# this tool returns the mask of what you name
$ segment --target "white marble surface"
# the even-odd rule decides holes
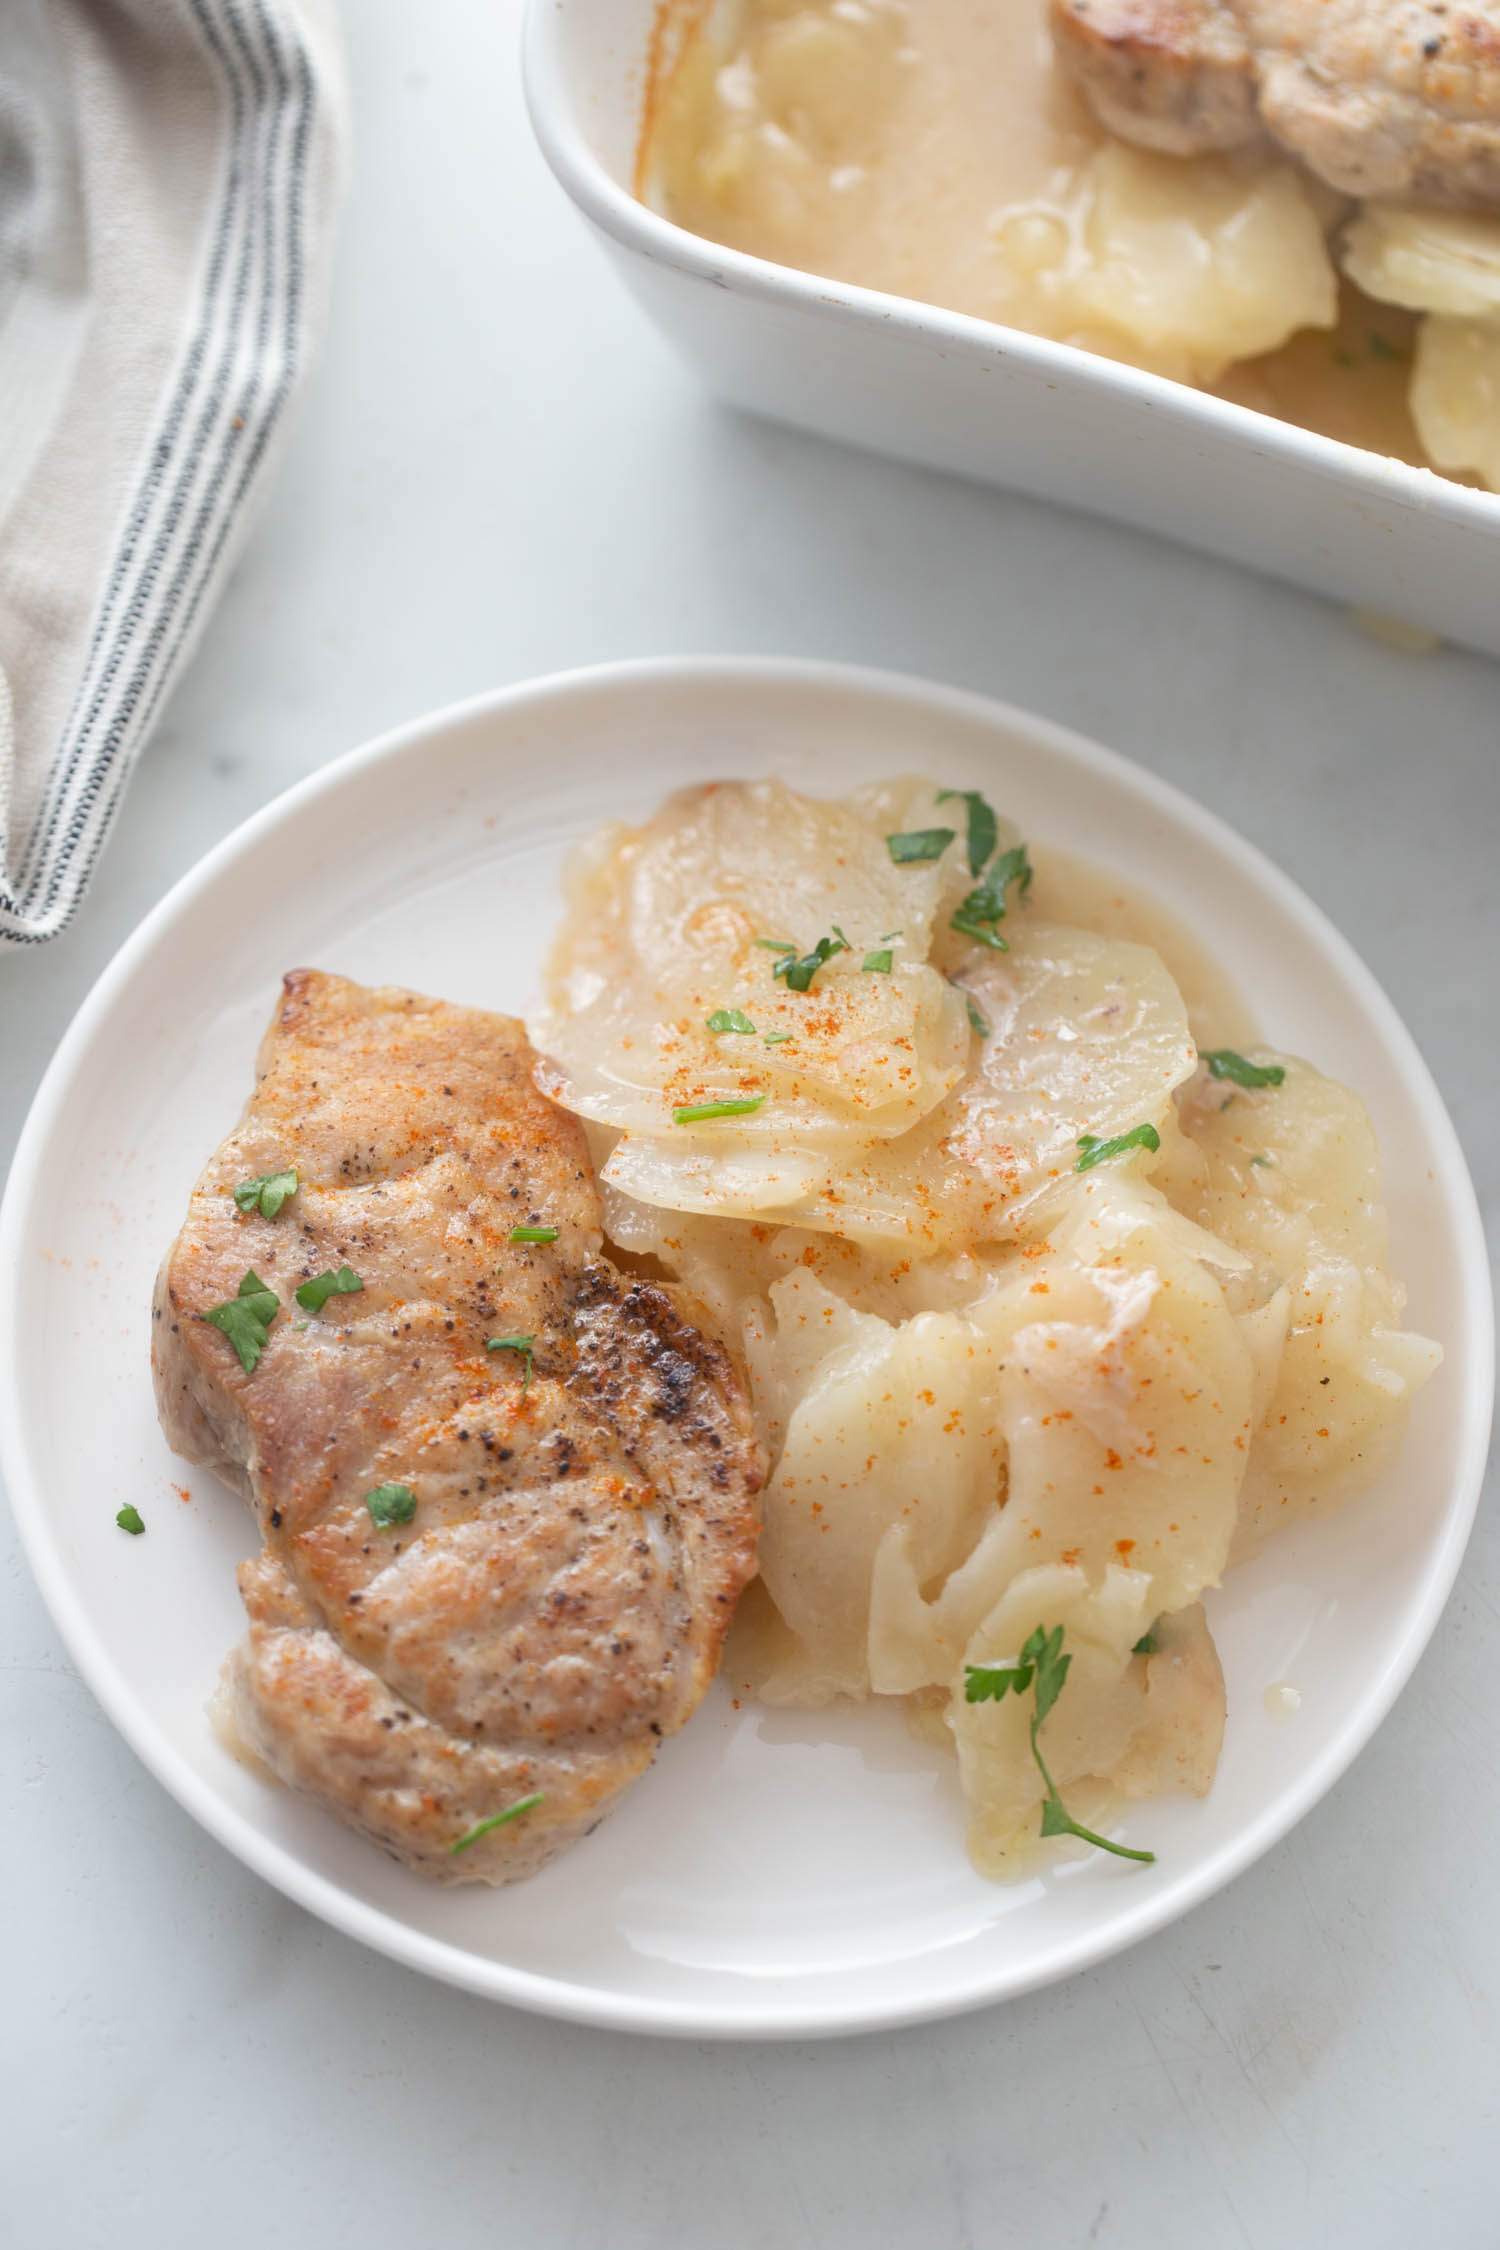
[[[1005,2244],[1288,2250],[1327,2243],[1487,2250],[1500,2238],[1499,1539],[1487,1513],[1434,1648],[1379,1740],[1304,1827],[1229,1893],[1150,1945],[1064,1988],[950,2025],[823,2048],[717,2049],[652,2044],[545,2024],[421,1982],[306,1919],[204,1838],[135,1763],[72,1672],[8,1530],[0,1531],[0,1836],[6,1960],[0,2074],[0,2207],[17,2246],[381,2249],[416,2242],[594,2250],[955,2250]],[[514,0],[358,0],[348,14],[360,141],[332,332],[271,508],[143,765],[81,922],[44,954],[0,959],[0,1144],[8,1154],[34,1085],[75,1004],[130,926],[205,848],[294,777],[398,719],[496,682],[614,655],[679,650],[780,650],[880,661],[997,692],[1100,736],[1189,788],[1271,851],[1348,931],[1409,1017],[1447,1094],[1488,1207],[1499,1165],[1496,670],[1475,658],[1397,656],[1314,602],[1116,530],[728,418],[703,399],[617,291],[529,145],[516,82]]]

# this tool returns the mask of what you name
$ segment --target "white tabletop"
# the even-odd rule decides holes
[[[1001,2244],[1175,2250],[1492,2246],[1500,2236],[1500,1666],[1500,1535],[1483,1515],[1456,1596],[1412,1687],[1356,1770],[1270,1859],[1170,1933],[1071,1985],[948,2025],[820,2047],[695,2048],[553,2026],[423,1982],[310,1921],[210,1843],[141,1770],[75,1676],[6,1527],[0,1593],[0,1836],[6,1953],[0,2083],[0,2205],[18,2247],[380,2250],[413,2244],[529,2250],[952,2250]],[[620,292],[530,145],[518,91],[514,0],[359,0],[347,13],[359,143],[332,329],[267,515],[141,767],[83,916],[54,947],[0,959],[0,1142],[8,1156],[33,1088],[76,1003],[129,928],[202,851],[298,775],[392,723],[494,683],[619,655],[681,651],[789,652],[875,661],[992,691],[1098,736],[1186,787],[1266,847],[1348,932],[1409,1018],[1447,1095],[1487,1205],[1500,1167],[1497,672],[1478,658],[1395,654],[1319,603],[1119,530],[732,418],[707,401]]]

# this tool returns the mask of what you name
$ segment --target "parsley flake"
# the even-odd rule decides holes
[[[951,928],[995,950],[1008,950],[1008,941],[999,933],[997,925],[1007,913],[1007,890],[1012,883],[1019,884],[1023,896],[1029,890],[1033,876],[1026,845],[1020,844],[998,855],[981,883],[967,894],[951,917]]]
[[[886,839],[891,860],[898,865],[936,861],[955,839],[956,831],[950,828],[939,827],[887,835]]]
[[[713,1101],[674,1108],[672,1115],[674,1124],[687,1125],[727,1117],[749,1114],[758,1110],[764,1102],[764,1095],[737,1099]]]
[[[118,1511],[115,1518],[117,1526],[133,1536],[143,1534],[146,1528],[144,1521],[134,1504],[126,1503]]]
[[[542,1225],[520,1225],[511,1229],[507,1240],[513,1244],[527,1244],[548,1245],[559,1240],[560,1229]]]
[[[707,1029],[717,1034],[732,1034],[744,1036],[754,1036],[756,1028],[752,1021],[739,1008],[718,1008],[706,1018]]]
[[[1154,1152],[1160,1148],[1160,1136],[1154,1125],[1146,1122],[1123,1134],[1105,1140],[1088,1133],[1079,1137],[1077,1144],[1081,1152],[1075,1167],[1079,1173],[1140,1147]]]
[[[980,876],[996,847],[998,839],[998,825],[995,813],[981,793],[977,791],[941,790],[936,801],[962,800],[967,806],[967,849],[970,871],[976,878]]]
[[[789,990],[807,993],[820,969],[836,955],[851,950],[849,942],[837,925],[833,925],[832,933],[819,939],[811,952],[798,959],[793,948],[789,948],[784,957],[773,965],[773,978],[784,980]]]
[[[201,1318],[221,1331],[232,1344],[246,1374],[254,1372],[269,1339],[269,1327],[280,1308],[280,1300],[251,1269],[245,1273],[234,1298],[203,1313]]]
[[[789,1042],[794,1035],[784,1031],[772,1031],[763,1035],[763,1042],[767,1047]]]
[[[1131,1654],[1147,1656],[1157,1653],[1160,1645],[1153,1629],[1144,1634],[1133,1646]]]
[[[965,993],[968,1020],[973,1031],[982,1038],[990,1037],[992,1027],[985,1018],[972,997]]]
[[[489,1351],[511,1351],[521,1357],[524,1363],[522,1397],[528,1392],[534,1371],[534,1339],[529,1335],[517,1332],[509,1335],[487,1339],[485,1348]]]
[[[1282,1065],[1257,1065],[1234,1050],[1226,1049],[1203,1052],[1200,1057],[1214,1080],[1228,1080],[1241,1088],[1254,1089],[1281,1086],[1286,1076]]]
[[[864,957],[861,966],[863,973],[874,973],[891,974],[893,969],[893,950],[886,947],[868,952]]]
[[[1002,1701],[1008,1691],[1020,1696],[1034,1688],[1033,1708],[1029,1729],[1032,1756],[1045,1786],[1039,1833],[1044,1838],[1067,1834],[1118,1857],[1148,1864],[1155,1863],[1155,1853],[1119,1845],[1074,1821],[1068,1814],[1044,1758],[1039,1741],[1040,1728],[1054,1706],[1066,1681],[1072,1656],[1063,1652],[1064,1627],[1059,1625],[1050,1629],[1038,1625],[1022,1646],[1017,1663],[1011,1666],[965,1666],[965,1701],[971,1704]]]
[[[291,1167],[239,1183],[232,1192],[237,1208],[247,1214],[258,1209],[261,1215],[274,1220],[288,1199],[298,1192],[299,1178],[296,1169]]]
[[[373,1523],[382,1528],[410,1522],[415,1515],[417,1503],[415,1493],[405,1484],[388,1481],[364,1494],[365,1503]]]
[[[503,1811],[480,1821],[451,1843],[448,1848],[450,1855],[455,1855],[467,1849],[492,1831],[527,1813],[542,1802],[544,1792],[535,1792],[517,1801]]]
[[[299,1285],[295,1292],[297,1302],[306,1311],[314,1314],[320,1312],[331,1296],[361,1293],[365,1285],[349,1265],[345,1264],[336,1270],[327,1270]]]

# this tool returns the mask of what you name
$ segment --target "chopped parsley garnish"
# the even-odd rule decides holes
[[[1039,1732],[1065,1684],[1072,1657],[1062,1652],[1064,1629],[1060,1624],[1050,1630],[1038,1625],[1022,1646],[1018,1662],[1012,1666],[965,1666],[965,1701],[971,1704],[1002,1700],[1009,1690],[1019,1697],[1034,1687],[1034,1701],[1029,1730],[1032,1755],[1045,1786],[1039,1834],[1045,1838],[1067,1834],[1116,1856],[1143,1863],[1154,1863],[1155,1853],[1119,1845],[1076,1822],[1068,1814],[1040,1749]]]
[[[288,1168],[239,1183],[232,1192],[238,1209],[247,1214],[258,1209],[261,1215],[271,1220],[276,1217],[287,1200],[297,1192],[299,1184],[296,1168]]]
[[[674,1124],[687,1125],[716,1119],[753,1113],[762,1106],[765,1096],[713,1101],[674,1108],[672,1114]]]
[[[535,1792],[517,1801],[503,1811],[478,1822],[448,1846],[449,1854],[455,1855],[467,1849],[492,1831],[527,1813],[542,1802],[544,1792]]]
[[[796,949],[793,941],[764,938],[754,939],[755,945],[763,949],[770,950],[779,954],[794,954]]]
[[[144,1533],[146,1526],[139,1512],[133,1504],[126,1503],[118,1511],[115,1518],[117,1526],[131,1535],[139,1535]]]
[[[737,1008],[719,1008],[709,1015],[706,1020],[707,1029],[717,1034],[755,1035],[756,1027],[744,1012]]]
[[[1243,1088],[1257,1089],[1282,1085],[1286,1071],[1282,1065],[1256,1065],[1234,1050],[1226,1049],[1203,1052],[1200,1057],[1214,1080],[1228,1080]]]
[[[769,1046],[790,1042],[794,1035],[784,1031],[772,1031],[763,1035],[763,1043]]]
[[[982,1038],[989,1038],[992,1028],[979,1009],[972,996],[965,994],[968,1019],[972,1029]]]
[[[280,1308],[280,1300],[252,1270],[247,1270],[241,1281],[235,1298],[205,1312],[200,1317],[223,1332],[233,1346],[246,1374],[254,1371],[267,1344],[270,1325]]]
[[[539,1225],[521,1225],[511,1229],[507,1240],[513,1244],[532,1244],[545,1245],[557,1242],[560,1232],[559,1228]]]
[[[936,801],[961,800],[967,805],[967,849],[970,871],[976,878],[980,876],[996,847],[998,839],[998,825],[995,813],[981,793],[976,791],[941,790]]]
[[[956,831],[950,828],[939,827],[887,835],[886,839],[891,860],[898,865],[936,861],[955,839]]]
[[[887,947],[867,952],[861,964],[862,972],[889,974],[893,971],[893,950]]]
[[[524,1360],[524,1370],[522,1396],[528,1391],[534,1370],[534,1340],[532,1336],[518,1332],[488,1339],[485,1348],[489,1351],[505,1351],[514,1352]]]
[[[1268,1155],[1262,1154],[1251,1155],[1250,1163],[1253,1167],[1262,1168],[1271,1168],[1273,1160]]]
[[[345,1263],[337,1270],[327,1270],[299,1285],[295,1292],[297,1302],[306,1311],[314,1314],[320,1312],[330,1297],[362,1292],[364,1285],[361,1278]]]
[[[1019,883],[1023,895],[1029,890],[1033,874],[1026,847],[1022,843],[998,855],[981,883],[966,895],[951,918],[951,926],[961,933],[995,950],[1008,950],[1007,940],[999,934],[997,926],[1007,913],[1007,890],[1012,883]]]
[[[831,934],[820,938],[811,952],[798,959],[793,948],[789,948],[783,958],[773,965],[773,978],[784,980],[789,989],[804,993],[809,990],[818,971],[835,955],[851,950],[849,942],[838,926],[834,925]]]
[[[410,1522],[415,1515],[417,1503],[415,1494],[408,1486],[397,1482],[387,1482],[371,1490],[365,1494],[365,1503],[373,1523],[382,1528]]]
[[[1144,1634],[1133,1646],[1132,1655],[1151,1655],[1158,1652],[1159,1644],[1153,1629]]]
[[[1107,1139],[1088,1134],[1079,1137],[1077,1144],[1081,1153],[1074,1168],[1082,1172],[1137,1148],[1155,1151],[1160,1148],[1160,1135],[1154,1126],[1147,1121],[1123,1134]]]

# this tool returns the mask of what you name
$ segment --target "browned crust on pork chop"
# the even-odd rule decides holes
[[[1257,103],[1257,84],[1248,45],[1233,14],[1213,0],[1052,0],[1053,35],[1059,58],[1078,82],[1103,126],[1134,144],[1172,155],[1228,151],[1265,140]]]
[[[1136,144],[1178,156],[1221,151],[1267,142],[1277,145],[1342,194],[1486,210],[1500,209],[1500,0],[1462,8],[1436,0],[1052,0],[1051,18],[1057,53],[1107,129]]]
[[[239,1575],[251,1629],[227,1676],[241,1736],[275,1771],[403,1860],[442,1880],[507,1881],[531,1872],[590,1826],[695,1708],[713,1676],[738,1595],[754,1572],[760,1459],[741,1374],[683,1291],[620,1273],[603,1255],[598,1192],[580,1127],[536,1090],[525,1031],[511,1019],[303,970],[287,976],[244,1118],[206,1167],[158,1282],[152,1353],[161,1421],[175,1449],[216,1469],[252,1500],[265,1546]],[[202,1314],[232,1296],[251,1269],[282,1301],[253,1373]],[[236,1208],[235,1185],[294,1164],[301,1186],[274,1219]],[[365,1285],[309,1316],[294,1301],[298,1283],[348,1264]],[[408,1485],[418,1502],[410,1524],[375,1525],[365,1495],[386,1482]],[[450,1846],[472,1826],[539,1790],[543,1803],[454,1857]],[[558,1228],[555,1244],[512,1244],[516,1224]],[[531,1336],[533,1376],[521,1352],[486,1350],[487,1338]]]

